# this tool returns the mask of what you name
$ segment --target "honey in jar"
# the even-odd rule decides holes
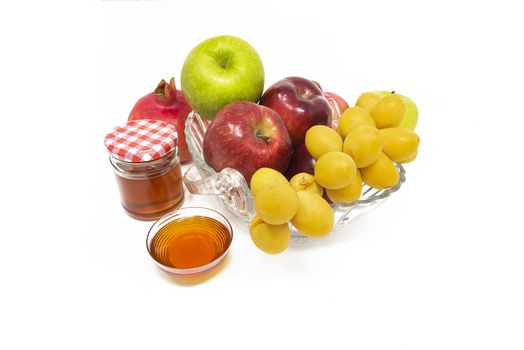
[[[110,161],[113,167],[120,192],[122,206],[131,217],[143,220],[155,220],[182,204],[184,196],[180,161],[178,153],[176,129],[170,124],[157,120],[135,120],[116,128],[105,137],[105,144],[110,154]]]

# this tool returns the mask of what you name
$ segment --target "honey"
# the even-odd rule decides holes
[[[177,218],[169,222],[160,228],[149,243],[149,251],[154,260],[166,267],[177,269],[187,269],[200,267],[208,264],[221,257],[228,249],[231,243],[232,237],[230,230],[221,222],[216,219],[206,216],[191,216]]]
[[[178,145],[178,135],[174,126],[164,121],[143,119],[145,120],[129,120],[125,125],[116,127],[105,136],[104,143],[110,155],[109,159],[113,167],[120,193],[122,205],[129,215],[138,219],[149,220],[158,219],[168,212],[179,207],[182,203],[184,194]]]
[[[129,215],[135,218],[145,220],[153,220],[178,207],[183,201],[184,193],[180,162],[176,159],[165,159],[149,163],[127,164],[119,164],[120,172],[116,172],[116,177],[121,196],[121,201],[122,205]]]

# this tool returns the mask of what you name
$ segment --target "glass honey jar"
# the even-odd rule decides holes
[[[131,217],[142,220],[155,220],[180,206],[184,198],[184,193],[178,147],[178,136],[175,128],[171,124],[158,120],[146,120],[129,121],[124,125],[113,129],[105,138],[105,145],[110,154],[109,159],[115,174],[120,193],[122,206]]]

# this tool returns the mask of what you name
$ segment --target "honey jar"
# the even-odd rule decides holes
[[[122,206],[131,217],[142,220],[156,220],[182,204],[184,197],[181,169],[177,143],[178,137],[175,127],[163,120],[131,120],[124,125],[115,128],[105,138],[105,145],[110,154],[109,159],[114,171],[119,189]]]

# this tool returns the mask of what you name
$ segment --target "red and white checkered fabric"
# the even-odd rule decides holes
[[[117,127],[105,137],[105,145],[112,156],[120,160],[128,162],[145,162],[161,158],[174,149],[177,145],[177,135],[175,127],[166,122],[158,120],[146,120],[135,120],[127,122],[124,126]]]

